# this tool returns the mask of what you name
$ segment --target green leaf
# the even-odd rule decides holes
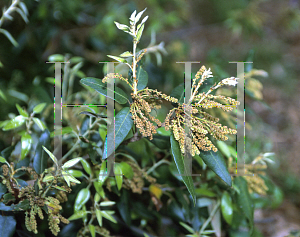
[[[233,212],[233,206],[231,196],[227,193],[229,192],[224,192],[222,196],[221,203],[221,208],[222,214],[226,222],[227,222],[230,226],[232,222]]]
[[[37,118],[33,118],[33,120],[38,127],[43,131],[47,128],[45,124],[39,119]]]
[[[87,214],[87,212],[82,210],[80,211],[79,211],[75,213],[70,217],[67,219],[70,221],[82,218],[86,216]]]
[[[50,146],[50,134],[48,130],[45,130],[40,136],[36,149],[36,150],[33,162],[33,166],[35,171],[39,174],[43,173],[47,166],[47,160],[48,158],[46,153],[44,152],[43,151],[43,146],[48,147]]]
[[[193,228],[186,224],[182,222],[179,222],[181,226],[182,226],[188,231],[193,234],[194,233],[196,232],[194,231]]]
[[[251,198],[248,191],[248,186],[246,181],[243,177],[239,176],[234,179],[234,182],[240,192],[237,196],[238,206],[240,207],[241,211],[246,217],[248,220],[250,224],[250,230],[252,233],[253,229],[253,220],[254,206],[252,202]]]
[[[107,169],[106,166],[106,162],[107,164],[106,160],[104,160],[101,165],[101,166],[98,179],[99,179],[98,183],[102,186],[106,179],[107,179],[108,175]]]
[[[63,188],[59,186],[54,186],[55,189],[62,191],[67,192],[66,189]]]
[[[105,198],[105,193],[103,189],[102,184],[100,181],[96,181],[94,182],[93,182],[96,192],[103,198]]]
[[[54,176],[50,174],[46,175],[43,179],[43,182],[48,182],[53,180],[54,178]]]
[[[115,120],[115,124],[110,125],[113,126],[115,125],[115,149],[122,143],[131,129],[133,125],[133,121],[131,117],[133,115],[131,115],[129,107],[125,107],[116,115]],[[104,151],[102,159],[106,159],[112,154],[113,150],[108,147],[107,140],[108,139],[105,140]],[[111,151],[110,154],[108,154],[108,151]],[[108,132],[110,129],[111,128],[108,128]],[[109,144],[112,146],[113,146],[113,144]]]
[[[119,56],[122,57],[129,57],[134,55],[130,52],[128,51],[127,51],[123,53]]]
[[[18,47],[18,43],[17,42],[13,37],[8,31],[4,29],[0,29],[0,33],[4,34],[11,43],[16,47]]]
[[[46,147],[42,146],[44,150],[45,150],[56,165],[58,167],[57,159]]]
[[[87,174],[91,175],[92,171],[91,172],[91,168],[89,164],[85,159],[82,159],[80,160],[82,165],[84,169]]]
[[[0,96],[3,100],[7,101],[7,99],[5,95],[1,89],[0,90]],[[3,66],[1,62],[0,63],[0,68]]]
[[[111,201],[104,201],[100,203],[100,206],[110,206],[115,205],[115,202]]]
[[[180,175],[182,175],[181,177],[193,199],[194,203],[196,203],[195,191],[193,181],[191,176],[185,176],[184,173],[185,175],[188,171],[186,169],[184,161],[184,157],[182,156],[179,144],[175,139],[173,133],[172,133],[170,137],[171,146],[172,154],[174,158],[174,160]]]
[[[148,75],[146,71],[140,66],[139,66],[137,70],[137,75],[138,83],[137,87],[138,91],[143,89],[147,86],[148,82]]]
[[[7,189],[5,185],[1,183],[0,184],[0,199],[3,197],[1,196],[7,192]]]
[[[139,41],[142,35],[144,28],[144,23],[139,29],[136,36],[136,41]]]
[[[140,19],[140,18],[144,12],[145,12],[147,8],[145,8],[145,9],[138,13],[135,17],[134,22],[137,23]]]
[[[33,112],[37,114],[41,113],[45,107],[46,105],[46,103],[41,103],[37,105],[33,108]]]
[[[122,189],[121,193],[120,198],[116,204],[117,207],[120,214],[122,218],[129,227],[131,224],[131,210],[129,196],[129,191],[125,189]]]
[[[82,171],[78,170],[68,170],[68,173],[72,175],[73,177],[78,178],[83,177],[83,175],[84,175]]]
[[[74,130],[70,127],[62,127],[62,128],[61,132],[62,130],[62,135],[67,134],[72,132]],[[51,137],[54,137],[54,132],[53,130],[50,134]]]
[[[215,172],[226,184],[230,186],[232,185],[231,176],[228,171],[227,168],[227,166],[224,159],[220,154],[219,152],[214,152],[210,150],[211,151],[201,151],[200,156],[207,166]]]
[[[71,160],[70,160],[65,163],[64,164],[62,167],[63,169],[71,167],[77,164],[82,158],[80,157],[76,158],[75,158]]]
[[[32,138],[31,137],[28,133],[24,133],[26,134],[22,135],[21,140],[21,160],[23,160],[30,150],[31,146],[33,142]]]
[[[14,206],[14,211],[24,211],[30,208],[30,204],[28,199],[26,199],[22,201],[21,202]]]
[[[220,151],[228,158],[231,156],[230,153],[230,151],[227,144],[223,141],[217,141],[217,144]]]
[[[52,54],[54,55],[50,55],[48,58],[49,61],[52,62],[64,61],[64,56],[60,54]]]
[[[93,237],[97,236],[96,235],[95,225],[94,227],[94,225],[89,224],[89,229],[92,236]]]
[[[0,226],[3,228],[0,228],[0,237],[12,237],[14,235],[16,227],[16,221],[13,215],[0,215]]]
[[[123,30],[128,30],[129,28],[127,25],[118,23],[119,22],[114,21],[114,22],[118,29],[122,30],[125,31]]]
[[[80,84],[81,83],[94,89],[101,94],[107,97],[108,97],[107,92],[107,85],[100,80],[102,79],[91,78],[93,77],[87,77],[89,78],[84,78],[80,80]],[[128,97],[126,93],[121,89],[117,87],[115,87],[114,94],[114,98],[110,98],[113,99],[119,103],[122,104],[124,104],[128,102]]]
[[[111,216],[109,211],[101,211],[101,215],[105,218],[109,220],[114,223],[117,223],[117,221]]]
[[[74,212],[76,212],[80,210],[85,203],[89,200],[90,196],[90,190],[86,188],[85,188],[81,190],[80,190],[75,200],[74,207]]]
[[[26,118],[24,116],[20,115],[18,116],[17,116],[8,122],[3,128],[4,131],[12,129],[14,129],[20,126],[25,122]]]
[[[21,105],[16,104],[16,107],[20,115],[25,116],[23,117],[28,117],[28,113],[19,106]]]
[[[121,162],[120,164],[119,162],[119,166],[120,166],[122,170],[122,175],[123,173],[125,177],[129,179],[132,179],[133,177],[133,171],[130,165],[125,162]]]
[[[114,171],[115,173],[115,177],[117,185],[118,190],[120,190],[122,187],[123,180],[122,167],[119,165],[121,164],[115,163]]]
[[[116,60],[117,61],[123,63],[127,63],[127,60],[124,59],[116,56],[108,55],[107,56],[109,57]]]
[[[96,214],[96,217],[100,227],[101,225],[102,227],[102,218],[101,211],[98,209],[95,210]]]
[[[1,156],[0,157],[0,163],[6,163],[7,162],[5,158]]]

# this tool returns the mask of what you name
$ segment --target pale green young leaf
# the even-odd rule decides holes
[[[182,226],[188,231],[191,233],[195,233],[195,230],[194,232],[193,228],[186,224],[182,222],[179,222],[181,226]]]
[[[28,117],[28,113],[24,110],[23,110],[19,104],[16,104],[16,107],[20,115],[25,116],[23,117]]]
[[[147,15],[146,18],[145,16],[141,23],[137,26],[137,32],[143,24],[147,21],[148,17]]]
[[[101,215],[105,218],[109,220],[114,223],[117,223],[117,221],[111,216],[109,211],[101,211]]]
[[[37,114],[41,113],[46,105],[46,103],[41,103],[37,105],[33,108],[33,112]]]
[[[6,163],[7,162],[5,158],[1,156],[0,157],[0,163]]]
[[[115,173],[115,177],[117,185],[118,190],[120,190],[122,187],[123,180],[122,167],[119,165],[121,164],[115,163],[115,170],[114,168]]]
[[[26,134],[22,135],[21,142],[21,159],[22,161],[29,152],[33,141],[31,137],[28,133],[24,133]]]
[[[57,159],[46,147],[42,146],[44,150],[45,150],[56,165],[57,166],[58,166]]]
[[[136,14],[136,9],[131,15],[129,19],[131,21],[134,23]]]
[[[40,131],[44,131],[46,129],[46,125],[39,119],[37,118],[33,118],[33,120],[37,126],[42,130]]]
[[[102,218],[101,211],[98,209],[95,210],[96,214],[96,217],[100,227],[102,226]]]
[[[144,24],[143,24],[138,31],[136,37],[136,41],[139,41],[142,35],[144,27]]]
[[[16,128],[20,126],[25,122],[26,118],[24,116],[20,115],[18,116],[17,116],[8,122],[3,128],[4,131]]]
[[[147,8],[145,8],[145,9],[137,14],[134,21],[135,21],[136,24],[140,19],[143,13],[145,12]]]
[[[7,30],[1,29],[0,28],[0,33],[4,34],[11,43],[16,47],[18,47],[18,43],[17,42],[13,37]]]
[[[114,22],[118,29],[122,30],[125,31],[123,30],[128,30],[129,28],[127,25],[118,23],[119,22],[114,21]]]
[[[85,217],[87,215],[87,211],[82,211],[84,210],[80,211],[79,211],[75,213],[70,217],[68,219],[69,221],[79,219]]]
[[[134,55],[130,52],[128,51],[127,51],[123,53],[119,56],[122,57],[129,57]]]
[[[95,237],[96,235],[96,230],[94,225],[89,224],[89,229],[92,237]]]
[[[119,57],[108,55],[107,56],[109,57],[116,60],[117,61],[122,63],[126,63],[128,62],[124,59]]]
[[[82,158],[80,157],[76,158],[75,158],[71,160],[70,160],[65,163],[64,164],[62,167],[63,169],[71,167],[77,164]]]
[[[104,201],[100,203],[100,206],[110,206],[115,204],[115,202],[111,201]]]

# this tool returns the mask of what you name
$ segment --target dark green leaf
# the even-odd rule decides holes
[[[117,207],[119,211],[122,218],[129,227],[131,224],[131,212],[129,198],[129,194],[128,190],[124,189],[123,189],[120,197],[120,201],[118,202],[117,203]]]
[[[170,138],[172,154],[174,158],[175,163],[180,174],[187,188],[193,199],[194,203],[196,203],[195,191],[193,181],[191,176],[186,176],[185,174],[189,173],[185,166],[184,159],[184,158],[181,153],[180,149],[179,144],[175,139],[173,134],[171,134]]]
[[[76,198],[74,206],[74,211],[76,212],[80,210],[85,203],[89,200],[90,196],[90,190],[86,188],[85,188],[81,190],[80,190]]]
[[[254,206],[252,202],[251,198],[248,191],[248,186],[246,181],[244,178],[240,176],[241,177],[236,177],[234,180],[234,184],[236,185],[240,192],[237,196],[238,205],[242,213],[245,215],[248,220],[250,224],[251,233],[253,230],[253,218]]]
[[[133,125],[133,121],[131,117],[133,115],[131,115],[129,107],[125,107],[116,115],[115,120],[115,149],[122,143],[131,129]],[[106,159],[110,156],[113,151],[114,150],[109,147],[107,147],[107,139],[106,139],[104,147],[104,153],[102,159]],[[108,151],[111,151],[110,154],[108,154]],[[113,144],[110,144],[110,146],[113,146]],[[108,128],[108,132],[110,129],[111,128]],[[110,125],[113,126],[113,125],[114,124]]]
[[[138,82],[137,89],[138,91],[143,89],[147,86],[148,82],[148,75],[146,71],[140,66],[139,66],[137,70],[136,77],[137,75]]]
[[[178,103],[183,103],[184,101],[184,83],[181,83],[181,84],[174,88],[170,95],[170,96],[178,99]]]
[[[20,115],[18,116],[17,116],[8,122],[3,128],[4,131],[16,128],[20,126],[25,122],[26,118],[24,116]]]
[[[229,192],[224,192],[222,196],[221,203],[221,208],[222,214],[226,222],[231,225],[232,221],[233,213],[232,201],[231,196],[227,193]]]
[[[104,115],[100,115],[87,111],[83,111],[78,114],[84,114],[92,117],[101,118],[106,118],[108,117]]]
[[[219,152],[214,152],[210,150],[211,151],[201,151],[200,156],[207,166],[215,172],[224,182],[230,186],[232,185],[231,176],[228,171],[227,168],[224,158],[221,156]]]
[[[101,79],[91,78],[93,77],[87,77],[89,78],[84,78],[80,80],[81,83],[94,89],[101,94],[107,97],[107,85],[102,82]],[[115,98],[111,98],[118,102],[118,103],[123,104],[127,103],[128,99],[128,97],[126,93],[121,89],[117,87],[116,86],[114,91],[111,91],[115,94],[114,95]]]
[[[3,227],[1,228],[0,229],[0,237],[12,237],[15,231],[16,227],[16,221],[14,217],[15,216],[1,215],[0,216],[0,227]]]
[[[2,196],[2,195],[6,193],[7,191],[7,189],[5,185],[1,183],[0,184],[0,200]]]
[[[6,205],[7,204],[10,202],[14,202],[16,200],[14,196],[10,193],[5,193],[7,194],[3,195],[3,201]]]
[[[6,159],[8,159],[10,156],[15,147],[15,145],[11,145],[13,146],[10,146],[1,151],[1,156],[5,158]]]
[[[170,147],[170,141],[169,136],[154,135],[152,140],[148,140],[156,146],[161,149],[169,149]]]
[[[43,173],[47,166],[47,162],[48,156],[44,151],[42,147],[43,146],[50,148],[50,134],[48,130],[45,130],[41,135],[39,139],[39,141],[36,148],[36,151],[33,162],[33,166],[36,172],[39,174]]]
[[[24,211],[30,208],[30,204],[28,199],[22,201],[21,202],[14,206],[14,211]]]

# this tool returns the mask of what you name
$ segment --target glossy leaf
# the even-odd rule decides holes
[[[52,62],[64,61],[64,56],[60,54],[52,54],[54,55],[50,55],[48,58],[49,61]]]
[[[128,30],[129,28],[127,25],[121,24],[115,21],[114,22],[118,29],[122,30],[125,31],[123,30]]]
[[[230,226],[232,222],[233,212],[233,206],[231,196],[227,193],[229,192],[224,192],[222,196],[221,202],[221,206],[222,214],[226,222],[227,222]]]
[[[33,120],[37,126],[42,130],[40,131],[44,131],[46,129],[46,125],[39,119],[37,118],[33,118]]]
[[[102,227],[102,215],[100,210],[98,209],[95,210],[96,214],[96,217],[100,227],[101,225]]]
[[[43,146],[48,147],[50,146],[50,134],[48,130],[45,130],[40,136],[37,146],[36,145],[36,150],[33,162],[33,166],[35,171],[39,174],[43,173],[47,166],[47,161],[48,157],[47,155],[42,148]]]
[[[89,224],[89,229],[92,236],[93,237],[97,236],[96,235],[95,225],[94,227],[94,225]]]
[[[146,71],[141,67],[143,66],[139,66],[137,70],[136,74],[138,81],[137,89],[138,91],[143,89],[147,86],[148,82],[148,75]]]
[[[133,115],[131,115],[129,107],[125,107],[116,115],[115,120],[115,149],[122,143],[131,129],[133,125],[133,121],[131,117]],[[107,141],[107,139],[106,139],[104,147],[104,153],[102,159],[106,159],[112,154],[113,150],[111,147],[106,147],[108,146]],[[108,154],[108,151],[111,151],[110,154]],[[113,146],[113,143],[109,145]],[[111,128],[108,128],[108,132],[110,129]]]
[[[80,190],[75,200],[74,209],[75,212],[79,211],[85,203],[89,200],[90,196],[90,190],[86,188],[85,188],[81,190]]]
[[[107,179],[108,175],[106,164],[107,163],[106,160],[104,160],[101,165],[100,171],[99,174],[98,183],[102,186],[106,179]]]
[[[17,128],[18,127],[24,124],[24,123],[26,119],[24,116],[20,115],[18,116],[17,116],[8,122],[3,128],[4,131]]]
[[[111,201],[104,201],[100,203],[100,206],[110,206],[115,205],[115,202]]]
[[[95,189],[99,195],[103,198],[105,198],[105,193],[103,189],[102,184],[100,181],[97,181],[93,182]]]
[[[70,221],[82,218],[86,216],[87,214],[87,212],[82,210],[80,211],[79,211],[75,213],[70,217],[67,219]]]
[[[103,83],[101,79],[91,78],[93,77],[88,77],[80,80],[80,84],[81,83],[94,89],[101,94],[107,97],[107,85],[104,83]],[[126,93],[121,89],[117,87],[116,86],[114,91],[112,91],[114,94],[114,98],[110,98],[113,99],[119,103],[122,104],[124,104],[128,102],[128,97]]]
[[[82,165],[84,169],[87,174],[91,175],[92,171],[91,172],[91,168],[89,164],[85,159],[82,159],[80,160]]]
[[[246,181],[243,177],[239,176],[241,177],[236,177],[234,180],[235,185],[236,185],[240,192],[237,196],[238,205],[243,213],[246,217],[248,220],[250,224],[251,232],[253,231],[253,220],[254,206],[252,202],[251,198],[248,191],[248,186]]]
[[[214,152],[210,150],[211,151],[201,151],[200,156],[207,166],[217,174],[226,184],[230,186],[232,185],[231,176],[228,171],[227,166],[224,159],[220,154],[219,152]]]
[[[16,227],[16,221],[14,215],[0,215],[0,226],[3,228],[0,228],[0,237],[12,237],[14,235]]]
[[[138,13],[135,17],[134,22],[137,23],[140,19],[140,18],[144,12],[145,12],[147,8],[145,8],[145,9]]]
[[[193,199],[194,203],[196,203],[195,191],[193,181],[191,176],[185,176],[185,173],[186,175],[188,171],[186,169],[184,161],[184,157],[182,156],[178,142],[175,139],[173,134],[171,134],[170,138],[172,154],[176,165],[180,175],[187,188]]]
[[[122,170],[122,175],[123,173],[125,177],[129,179],[132,179],[133,177],[133,171],[130,165],[125,162],[123,162],[119,163],[119,164]]]
[[[65,163],[64,164],[62,167],[63,169],[71,167],[77,164],[82,158],[80,157],[76,158],[75,158],[71,160],[70,160]]]
[[[64,178],[69,187],[70,187],[70,182],[74,182],[75,183],[80,184],[80,181],[75,178],[69,173],[65,171],[62,171],[63,178]]]
[[[111,216],[109,211],[101,211],[101,215],[105,218],[109,220],[114,223],[117,223],[117,221]]]
[[[2,195],[6,193],[7,192],[7,188],[4,184],[0,183],[0,200],[2,196]]]
[[[31,137],[28,133],[24,133],[26,134],[22,135],[21,140],[21,160],[25,158],[25,156],[29,153],[31,146],[33,142],[32,138]]]
[[[122,187],[123,180],[122,167],[119,165],[121,164],[115,163],[114,171],[115,173],[115,177],[117,185],[118,190],[120,190]]]
[[[41,103],[37,105],[33,108],[33,112],[37,114],[41,113],[45,107],[46,105],[46,103]]]
[[[72,175],[73,177],[78,178],[83,177],[83,175],[84,175],[82,171],[78,170],[68,170],[68,173]]]
[[[58,166],[57,159],[46,147],[42,146],[44,150],[45,150],[52,160],[56,165],[57,166]]]
[[[24,110],[23,110],[19,104],[16,104],[16,107],[20,115],[25,116],[23,117],[28,117],[28,113]]]
[[[139,41],[142,35],[144,28],[144,24],[142,25],[141,26],[138,31],[136,37],[136,41]]]

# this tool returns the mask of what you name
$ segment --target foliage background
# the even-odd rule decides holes
[[[25,1],[29,11],[29,21],[27,25],[16,13],[12,22],[7,21],[4,26],[18,41],[19,47],[14,48],[4,36],[0,34],[0,61],[5,65],[0,70],[0,87],[7,97],[7,101],[0,99],[1,112],[0,121],[6,120],[9,113],[16,113],[15,103],[32,106],[38,102],[53,103],[53,86],[44,78],[53,77],[54,71],[45,63],[52,54],[68,54],[83,57],[85,61],[82,70],[86,75],[101,78],[105,75],[98,61],[108,61],[107,54],[116,55],[131,47],[131,40],[114,26],[113,21],[127,22],[128,15],[136,9],[143,10],[146,6],[149,17],[140,45],[147,46],[150,41],[151,31],[155,31],[157,42],[164,41],[168,55],[162,57],[162,66],[157,66],[156,58],[151,54],[151,61],[145,65],[150,79],[149,87],[161,90],[167,94],[183,80],[183,68],[175,63],[181,61],[199,61],[216,72],[219,77],[236,74],[236,67],[228,61],[253,61],[253,68],[262,69],[269,73],[268,78],[258,78],[263,87],[261,98],[267,103],[262,103],[259,99],[248,96],[246,100],[247,106],[247,120],[251,128],[247,132],[246,148],[249,158],[254,158],[261,152],[276,152],[276,164],[268,171],[272,178],[282,189],[286,197],[281,207],[276,210],[269,209],[257,211],[257,226],[267,236],[279,236],[293,229],[299,229],[299,196],[299,163],[300,122],[299,115],[300,97],[299,66],[300,46],[300,27],[299,1],[268,0],[258,1],[235,0],[228,2],[219,0],[205,1],[177,0],[171,1],[157,0],[135,1],[99,1],[65,0],[31,1]],[[0,151],[10,144],[12,138],[0,130]],[[80,91],[79,77],[75,77],[74,91]],[[46,119],[47,124],[53,124],[53,117],[50,110]],[[0,3],[0,7],[8,6],[10,2],[5,0]],[[266,226],[259,223],[264,220],[270,220]],[[198,67],[194,65],[193,70],[195,74]],[[22,93],[17,95],[15,91]]]

